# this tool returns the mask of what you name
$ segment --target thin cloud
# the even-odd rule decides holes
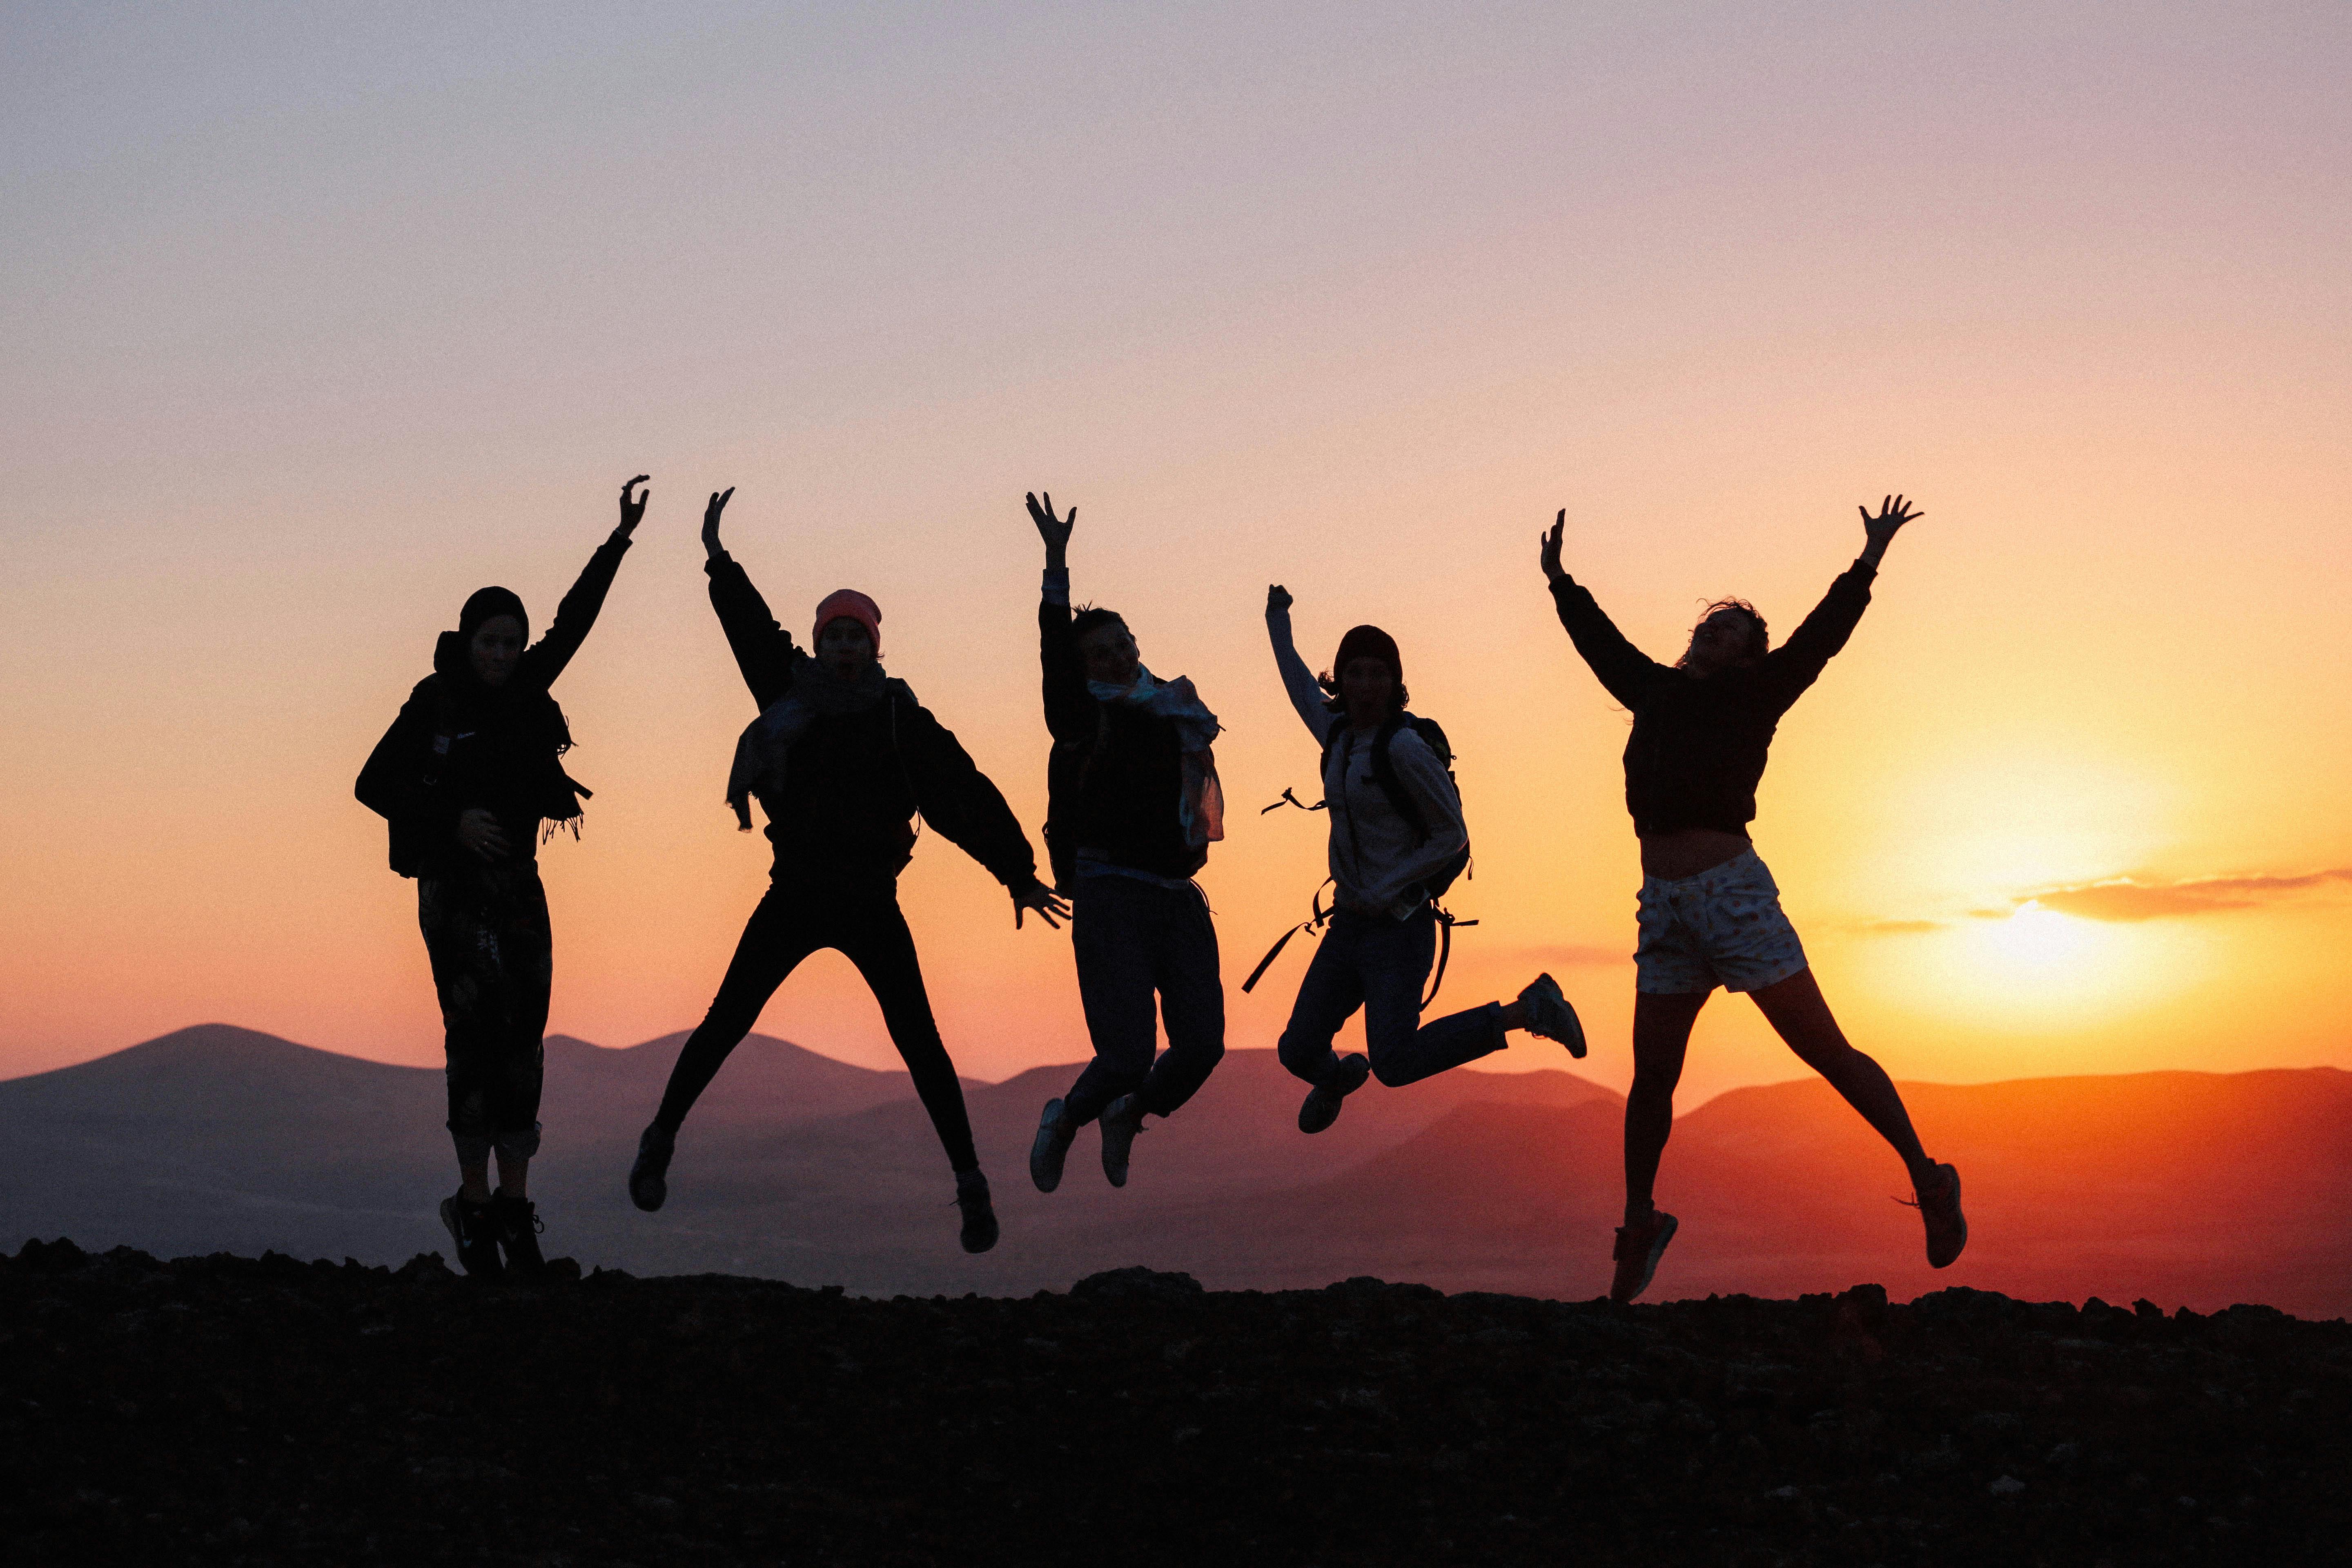
[[[2125,877],[2041,891],[2020,898],[2017,903],[2034,902],[2041,907],[2080,918],[2115,922],[2126,922],[2250,910],[2330,885],[2352,883],[2352,868],[2339,868],[2291,876],[2213,877],[2168,881]]]
[[[1922,934],[1943,929],[1945,922],[1928,919],[1891,919],[1853,921],[1848,929],[1864,935],[1883,936]]]
[[[1631,963],[1630,950],[1624,947],[1571,943],[1566,944],[1530,945],[1511,949],[1495,955],[1497,960],[1532,965],[1538,968],[1575,968]],[[1455,950],[1457,959],[1470,950],[1468,944],[1475,940],[1476,932],[1471,931],[1459,934]]]

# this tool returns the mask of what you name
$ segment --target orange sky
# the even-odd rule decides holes
[[[23,90],[0,108],[8,514],[0,644],[0,1074],[41,1070],[210,1018],[394,1061],[438,1061],[437,1023],[412,900],[349,783],[467,591],[507,583],[543,618],[606,527],[620,479],[650,469],[654,503],[597,631],[560,687],[594,797],[584,838],[544,852],[558,939],[554,1028],[624,1045],[698,1019],[765,872],[719,798],[747,699],[705,602],[695,530],[704,492],[732,483],[731,543],[790,624],[843,583],[880,599],[889,663],[960,735],[1033,828],[1044,812],[1027,488],[1080,505],[1076,590],[1126,612],[1153,668],[1192,676],[1221,716],[1234,831],[1204,875],[1224,942],[1234,1046],[1271,1045],[1305,961],[1294,952],[1246,999],[1237,984],[1319,879],[1320,819],[1254,813],[1314,765],[1265,651],[1263,585],[1286,582],[1310,659],[1360,619],[1398,634],[1417,705],[1454,735],[1478,860],[1444,1005],[1468,1005],[1553,967],[1593,1028],[1592,1076],[1622,1085],[1636,863],[1617,762],[1625,725],[1567,647],[1533,563],[1537,530],[1567,505],[1570,565],[1643,647],[1669,658],[1704,599],[1743,594],[1785,635],[1862,542],[1853,503],[1903,489],[1928,515],[1896,542],[1861,632],[1780,729],[1755,833],[1849,1034],[1902,1077],[1958,1079],[2167,1066],[2352,1065],[2352,881],[2294,879],[2352,866],[2352,681],[2334,628],[2352,586],[2346,288],[2352,25],[2339,7],[2052,7],[1989,17],[1682,5],[1578,18],[1549,8],[915,11],[517,14],[403,29],[367,12],[271,21],[0,20]],[[985,873],[928,837],[903,887],[950,1047],[981,1078],[1085,1054],[1066,934],[1014,931]],[[830,954],[789,984],[762,1026],[852,1061],[890,1061],[874,1008]],[[1720,1000],[1701,1024],[1687,1099],[1795,1070],[1744,1002]],[[1494,1065],[1550,1065],[1538,1042]]]

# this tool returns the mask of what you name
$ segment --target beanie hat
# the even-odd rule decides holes
[[[1398,645],[1389,634],[1375,626],[1360,625],[1349,629],[1341,639],[1332,668],[1333,679],[1342,679],[1349,664],[1357,658],[1372,658],[1386,665],[1400,687],[1404,679]]]
[[[529,641],[529,617],[522,600],[510,590],[500,586],[488,586],[478,590],[467,600],[461,610],[457,629],[460,640],[468,642],[483,623],[502,615],[513,616],[520,625],[524,640]]]
[[[879,622],[881,618],[879,609],[868,596],[855,590],[840,589],[826,596],[817,606],[812,636],[812,646],[820,641],[825,626],[835,619],[848,618],[865,626],[878,658],[880,651]]]

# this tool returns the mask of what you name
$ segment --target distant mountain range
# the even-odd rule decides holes
[[[682,1036],[614,1051],[560,1036],[548,1040],[547,1143],[532,1175],[552,1251],[640,1273],[731,1272],[879,1293],[1023,1293],[1128,1263],[1189,1271],[1214,1288],[1294,1288],[1358,1275],[1572,1299],[1602,1292],[1619,1202],[1619,1096],[1564,1071],[1449,1073],[1400,1091],[1368,1085],[1328,1133],[1305,1138],[1293,1124],[1301,1089],[1265,1050],[1234,1050],[1187,1110],[1139,1140],[1130,1186],[1108,1189],[1085,1132],[1059,1193],[1035,1194],[1024,1161],[1039,1108],[1075,1070],[1053,1066],[966,1091],[1004,1227],[999,1248],[976,1259],[958,1250],[947,1165],[903,1074],[856,1068],[761,1035],[739,1048],[687,1126],[662,1214],[632,1209],[622,1179]],[[1964,1170],[1973,1240],[1954,1269],[1928,1270],[1899,1164],[1823,1083],[1802,1081],[1728,1092],[1679,1119],[1659,1193],[1683,1222],[1653,1297],[1826,1290],[1877,1280],[1899,1299],[1952,1283],[2041,1299],[2152,1300],[2205,1310],[2252,1300],[2308,1316],[2343,1315],[2352,1300],[2352,1074],[2320,1068],[2221,1075],[2171,1072],[1903,1089],[1931,1150]],[[371,1063],[227,1026],[208,1024],[67,1068],[0,1083],[0,1245],[37,1235],[172,1255],[224,1250],[392,1261],[447,1246],[433,1211],[455,1183],[437,1070]]]

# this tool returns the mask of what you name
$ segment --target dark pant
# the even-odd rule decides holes
[[[1344,910],[1333,914],[1307,971],[1277,1050],[1282,1066],[1308,1083],[1319,1084],[1338,1064],[1331,1042],[1341,1026],[1360,1006],[1363,1008],[1370,1068],[1382,1083],[1393,1087],[1409,1084],[1502,1048],[1506,1042],[1499,1005],[1492,1003],[1419,1026],[1422,989],[1434,959],[1435,919],[1426,908],[1405,921]]]
[[[1112,1100],[1134,1091],[1143,1110],[1166,1117],[1183,1105],[1204,1083],[1223,1055],[1223,1003],[1216,935],[1205,899],[1195,887],[1164,888],[1122,875],[1082,875],[1074,896],[1073,943],[1083,1005],[1095,1056],[1065,1098],[1065,1113],[1076,1124],[1093,1121]],[[1164,1023],[1169,1047],[1154,1060],[1160,1026]]]
[[[461,1162],[470,1165],[488,1160],[493,1149],[511,1159],[529,1159],[540,1147],[538,1118],[543,1075],[543,1036],[549,1010],[551,979],[551,935],[545,894],[534,861],[515,858],[494,865],[454,857],[426,868],[418,879],[419,919],[444,1018],[449,1129]]]
[[[938,1032],[909,930],[897,903],[895,879],[870,883],[820,884],[773,882],[751,916],[716,996],[701,1024],[682,1047],[655,1120],[674,1133],[726,1058],[753,1026],[770,997],[803,960],[822,948],[837,949],[856,967],[879,1004],[888,1033],[905,1062],[955,1172],[978,1168],[960,1079]]]

